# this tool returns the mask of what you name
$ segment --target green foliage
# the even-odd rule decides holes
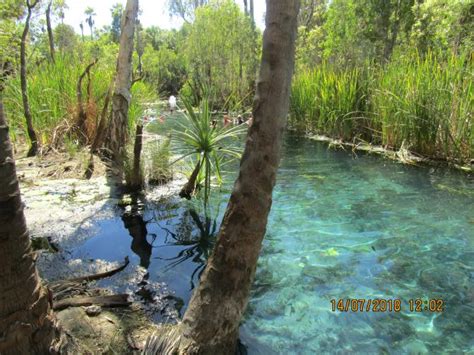
[[[205,94],[209,96],[211,106],[227,109],[224,105],[235,107],[242,98],[249,96],[255,76],[253,64],[253,35],[251,21],[248,16],[244,15],[237,5],[231,0],[214,1],[207,5],[198,8],[195,13],[195,20],[189,27],[189,34],[186,39],[185,48],[185,53],[191,88],[199,91],[195,94],[201,99]],[[201,90],[206,87],[206,94]]]
[[[158,92],[168,95],[177,93],[181,88],[185,81],[186,75],[185,61],[183,55],[172,49],[166,46],[162,46],[159,50],[154,50],[150,43],[145,49],[143,57],[143,64],[146,80],[154,86]]]
[[[85,67],[77,58],[68,56],[57,56],[56,63],[44,62],[39,66],[33,67],[29,73],[29,78],[28,92],[34,127],[41,136],[41,141],[46,144],[51,142],[55,133],[55,128],[63,126],[58,132],[67,129],[74,121],[77,110],[76,87],[79,76]],[[6,110],[9,114],[10,126],[19,132],[26,132],[24,120],[19,76],[14,76],[7,86],[5,94],[5,104]],[[96,114],[100,110],[102,99],[110,82],[113,67],[101,60],[91,73],[92,87],[92,93],[88,107],[89,112]],[[86,98],[86,82],[83,86],[84,101]]]
[[[156,96],[153,91],[149,84],[142,81],[139,81],[134,84],[131,89],[132,101],[131,99],[129,110],[129,123],[130,135],[133,137],[137,121],[144,115],[145,106],[144,103],[148,103],[154,100]]]
[[[78,43],[76,34],[72,26],[65,24],[59,24],[54,30],[54,36],[55,44],[58,50],[64,54],[73,55]]]
[[[415,20],[411,34],[411,43],[424,52],[431,50],[447,50],[451,48],[472,50],[474,43],[474,5],[472,1],[464,0],[431,0],[421,3],[417,3],[413,8]]]
[[[121,3],[117,3],[112,6],[111,10],[112,20],[111,29],[110,27],[111,40],[116,43],[119,43],[120,36],[121,30],[121,22],[122,16],[124,9],[122,4]]]
[[[178,16],[182,18],[183,20],[188,21],[192,21],[194,18],[194,14],[196,9],[209,3],[209,0],[169,0],[168,5],[169,3],[169,9],[170,15]]]
[[[148,181],[150,184],[157,185],[163,184],[172,179],[173,173],[171,167],[170,160],[171,156],[170,145],[170,139],[166,139],[162,142],[153,142],[148,145],[149,157],[148,177]]]
[[[221,170],[223,166],[233,159],[240,158],[240,149],[236,146],[232,144],[232,140],[245,133],[246,129],[243,125],[230,127],[222,127],[216,124],[212,124],[211,114],[208,102],[205,98],[201,103],[199,112],[195,112],[189,101],[185,98],[181,98],[186,110],[185,119],[184,123],[179,123],[180,129],[173,131],[173,138],[177,143],[179,148],[180,160],[185,158],[194,156],[195,160],[194,167],[199,163],[200,167],[200,173],[204,182],[204,201],[207,201],[210,193],[211,183],[211,177],[215,175],[219,184],[221,181]]]
[[[366,127],[363,118],[366,107],[366,80],[365,73],[359,69],[337,70],[335,66],[324,62],[318,69],[303,72],[294,77],[290,101],[290,109],[292,113],[292,124],[297,125],[302,125],[307,128],[335,136],[342,139],[349,139],[355,135],[365,135]]]
[[[15,63],[17,59],[17,53],[19,53],[21,34],[22,29],[21,24],[17,22],[23,14],[24,10],[24,1],[18,0],[7,0],[0,2],[0,19],[1,17],[0,26],[0,70],[6,70],[5,63]]]
[[[453,54],[445,60],[429,51],[423,58],[416,54],[401,57],[394,60],[381,72],[377,73],[376,80],[372,95],[375,117],[382,133],[382,143],[394,147],[400,147],[404,141],[410,146],[412,150],[421,154],[448,159],[458,159],[466,162],[474,156],[474,78],[472,67],[464,65],[468,59],[464,56],[457,56]]]
[[[324,50],[324,57],[330,59],[331,61],[344,66],[353,65],[365,60],[369,54],[367,51],[371,49],[368,41],[363,34],[362,21],[358,15],[358,8],[355,0],[333,0],[329,8],[327,14],[327,19],[325,25],[326,37],[323,44]]]
[[[88,56],[81,61],[77,56],[65,54],[57,56],[55,64],[44,62],[38,66],[34,66],[29,73],[29,78],[28,92],[34,127],[41,136],[42,144],[48,144],[57,139],[74,124],[77,113],[77,107],[76,88],[78,79],[88,63],[92,61],[93,53],[97,52],[93,43],[80,44]],[[83,82],[83,98],[89,118],[88,127],[93,131],[97,123],[98,117],[103,105],[103,101],[115,69],[114,55],[110,55],[111,59],[107,60],[101,58],[91,71],[91,93],[90,98],[87,92],[87,78]],[[16,137],[18,133],[26,134],[20,85],[20,77],[16,74],[7,84],[4,98],[5,108],[9,118],[9,124]],[[132,99],[129,111],[129,126],[134,128],[138,118],[143,115],[143,102],[153,101],[154,95],[148,84],[141,82],[136,82],[132,88]],[[103,46],[98,54],[106,50],[107,46]]]

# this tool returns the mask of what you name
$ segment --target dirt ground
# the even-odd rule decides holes
[[[27,222],[32,239],[39,249],[37,264],[41,276],[46,283],[108,271],[116,267],[118,263],[112,263],[101,260],[87,260],[67,258],[63,254],[78,245],[95,232],[77,234],[78,227],[86,231],[93,218],[111,216],[118,201],[113,194],[114,183],[106,174],[106,167],[98,158],[94,156],[94,173],[90,179],[85,179],[84,174],[90,158],[88,151],[80,151],[73,154],[66,152],[52,152],[38,157],[26,158],[26,148],[16,150],[15,157]],[[130,307],[118,308],[96,308],[92,311],[87,307],[70,307],[56,313],[61,325],[73,344],[68,353],[75,354],[128,354],[139,353],[149,335],[158,329],[138,304],[132,303]],[[120,273],[120,283],[125,284],[136,283],[145,272],[142,268],[129,266]],[[176,189],[171,185],[153,190],[153,195],[157,198],[172,193]],[[95,292],[101,294],[112,294],[111,290],[103,289]]]

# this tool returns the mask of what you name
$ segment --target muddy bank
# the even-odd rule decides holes
[[[116,181],[107,175],[105,167],[99,159],[95,158],[95,169],[91,179],[85,180],[83,176],[89,157],[88,151],[83,151],[72,156],[66,152],[62,153],[56,152],[44,156],[29,158],[17,157],[17,169],[28,228],[38,256],[37,264],[41,277],[48,283],[88,275],[106,272],[119,266],[124,260],[109,261],[77,257],[72,257],[72,251],[99,232],[95,228],[93,222],[98,219],[112,218],[130,209],[131,197],[118,191]],[[88,312],[86,307],[73,307],[56,312],[65,330],[75,341],[70,353],[132,353],[141,347],[148,335],[157,329],[148,315],[152,312],[161,312],[167,320],[174,322],[179,316],[170,303],[170,292],[165,284],[157,282],[148,282],[146,286],[148,291],[153,294],[152,304],[145,305],[141,296],[137,294],[137,286],[145,279],[146,269],[137,265],[130,264],[122,271],[111,277],[106,287],[97,288],[97,282],[88,282],[86,289],[102,295],[116,294],[118,289],[130,295],[131,306],[124,308],[104,308],[97,312]],[[146,201],[155,202],[176,196],[184,181],[175,178],[167,184],[151,188],[145,193]]]

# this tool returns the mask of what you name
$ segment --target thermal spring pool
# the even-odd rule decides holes
[[[375,156],[327,149],[327,145],[289,134],[285,140],[282,162],[274,192],[273,205],[248,308],[241,326],[241,341],[249,354],[313,354],[320,353],[343,354],[355,353],[366,354],[474,353],[474,180],[472,176],[442,168],[407,166]],[[129,254],[132,263],[141,266],[148,271],[140,284],[119,286],[135,293],[136,298],[153,302],[153,290],[143,291],[145,285],[155,283],[166,289],[178,312],[182,316],[212,247],[236,174],[229,173],[220,191],[213,191],[211,218],[205,219],[199,203],[171,199],[155,202],[146,201],[125,210],[117,208],[116,217],[92,222],[94,234],[71,256],[119,261]],[[387,300],[385,311],[366,311],[367,302],[377,299]],[[361,299],[365,309],[345,310],[346,299]],[[158,321],[175,320],[155,312],[154,316]],[[337,306],[342,298],[342,311],[333,308],[332,299]],[[399,312],[393,309],[393,300],[399,300]],[[441,306],[429,310],[430,300]],[[102,282],[114,283],[113,278]]]

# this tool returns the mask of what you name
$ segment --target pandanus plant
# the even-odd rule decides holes
[[[211,182],[212,175],[217,178],[218,183],[222,182],[221,171],[222,166],[232,160],[240,158],[241,154],[241,148],[232,144],[231,139],[236,138],[246,132],[245,128],[241,126],[222,127],[212,120],[208,100],[204,98],[200,105],[199,111],[195,112],[191,104],[185,97],[181,99],[185,107],[185,121],[177,123],[179,128],[174,130],[174,137],[179,146],[181,155],[178,160],[191,156],[195,156],[194,168],[187,182],[180,191],[180,196],[189,200],[197,188],[200,175],[203,181],[204,193],[204,201],[207,202],[210,194]]]

